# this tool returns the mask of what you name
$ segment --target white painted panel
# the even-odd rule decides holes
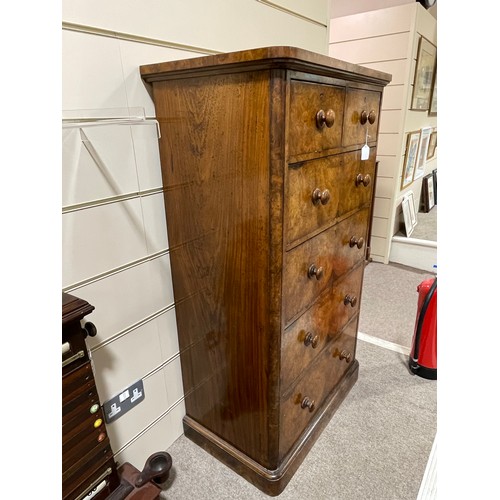
[[[165,383],[167,387],[167,393],[169,407],[177,401],[183,397],[183,388],[181,366],[179,357],[176,357],[163,368],[163,372],[165,379]]]
[[[385,237],[387,233],[388,220],[385,218],[374,217],[373,219],[372,230],[372,236],[383,237]]]
[[[162,362],[176,355],[179,351],[175,310],[171,308],[170,310],[161,315],[155,320],[161,349]]]
[[[87,337],[87,343],[91,348],[149,316],[157,312],[168,304],[163,304],[159,309],[157,302],[153,307],[149,279],[148,264],[147,262],[111,275],[105,278],[89,284],[70,292],[86,300],[96,308],[92,313],[91,320],[97,327],[98,332],[96,337]]]
[[[123,74],[121,64],[120,49],[118,40],[110,38],[91,35],[63,30],[62,35],[62,110],[84,109],[123,108],[127,107],[127,99],[125,87],[123,83]]]
[[[172,423],[172,415],[168,412],[150,428],[136,440],[132,442],[122,451],[118,451],[118,448],[112,447],[115,454],[115,459],[119,466],[127,462],[135,466],[138,470],[142,471],[147,459],[154,453],[161,451],[165,451],[182,434],[178,434],[178,427]],[[175,457],[172,457],[174,465],[175,467]]]
[[[146,239],[147,253],[151,254],[168,249],[168,239],[165,212],[163,193],[157,193],[159,194],[150,195],[141,197],[141,201],[144,219],[144,224]]]
[[[388,245],[388,241],[386,238],[382,238],[374,236],[373,235],[370,242],[371,244],[371,250],[370,255],[373,260],[377,262],[382,262],[387,263],[385,257]]]
[[[146,64],[197,57],[204,54],[189,51],[124,40],[120,40],[120,52],[122,60],[123,75],[129,107],[139,107],[144,108],[146,117],[151,117],[155,116],[155,111],[153,101],[148,89],[148,85],[141,79],[139,67]]]
[[[398,34],[383,36],[376,38],[356,40],[337,44],[330,44],[329,49],[330,56],[343,60],[360,64],[372,63],[371,62],[405,58],[410,37],[408,33],[400,33]]]
[[[113,450],[118,450],[139,434],[154,420],[159,417],[168,410],[166,390],[164,378],[162,372],[158,371],[149,377],[143,379],[145,397],[143,401],[116,420],[107,425],[108,434],[110,438]]]
[[[92,357],[96,368],[95,379],[101,401],[107,400],[149,372],[153,370],[162,363],[159,337],[155,320],[148,322],[120,337],[112,342],[92,351]]]
[[[302,0],[262,0],[263,3],[283,8],[298,14],[322,24],[327,25],[327,17],[328,13],[327,11],[328,3],[324,0],[309,0],[305,2]]]
[[[357,14],[341,17],[337,17],[331,20],[330,36],[329,43],[348,40],[352,40],[354,32],[356,38],[367,38],[387,34],[410,31],[413,25],[415,12],[415,4],[404,5],[385,9],[370,10]]]
[[[416,31],[427,39],[437,47],[437,25],[436,20],[423,6],[419,5],[417,7],[416,27]]]
[[[135,161],[137,172],[139,190],[143,191],[162,187],[161,166],[160,162],[158,138],[158,132],[156,123],[152,122],[148,125],[136,125],[131,127],[132,138],[133,142]]]
[[[401,85],[392,85],[385,88],[383,93],[382,106],[382,111],[391,110],[400,110],[404,109],[405,103],[405,86]]]
[[[62,17],[63,21],[81,24],[185,45],[224,52],[273,45],[293,45],[323,53],[327,52],[327,28],[252,0],[212,0],[208,2],[204,0],[171,0],[167,2],[160,0],[151,0],[141,3],[139,8],[135,0],[108,0],[104,6],[100,0],[89,0],[85,2],[63,1]],[[325,19],[325,26],[329,22]]]
[[[156,310],[160,310],[174,302],[170,262],[170,257],[168,253],[148,262],[149,286],[151,297],[150,304],[152,309]]]
[[[400,134],[388,134],[382,133],[378,135],[377,153],[378,155],[385,156],[395,155],[399,149],[400,141]]]
[[[374,205],[373,213],[374,217],[388,218],[390,213],[391,207],[391,200],[386,198],[375,198]]]
[[[72,205],[138,191],[138,186],[131,131],[131,127],[119,125],[106,125],[106,126],[63,129],[62,152],[62,196],[63,206]]]
[[[392,75],[392,79],[388,86],[397,85],[405,85],[407,80],[408,69],[408,65],[406,59],[399,59],[397,60],[387,61],[383,61],[368,63],[363,63],[366,67],[380,71],[391,74]]]
[[[170,410],[170,412],[172,423],[172,430],[171,428],[172,433],[175,437],[174,440],[181,436],[183,432],[182,418],[186,415],[185,403],[182,399],[175,407]]]
[[[404,116],[404,112],[397,110],[382,110],[380,117],[379,128],[379,134],[397,134],[402,131]]]
[[[389,260],[392,262],[404,265],[429,272],[435,272],[434,265],[437,264],[437,248],[415,244],[412,244],[412,238],[408,238],[406,242],[392,240]]]
[[[98,206],[63,214],[62,229],[63,251],[63,286],[79,282],[143,257],[147,252],[143,224],[141,207],[139,198],[125,201]]]
[[[384,178],[378,177],[376,185],[376,197],[383,198],[391,199],[393,192],[393,182],[392,178]]]
[[[378,171],[378,176],[383,177],[393,177],[398,175],[398,171],[400,162],[398,158],[393,156],[383,156],[381,157],[376,157],[379,162],[377,173]]]

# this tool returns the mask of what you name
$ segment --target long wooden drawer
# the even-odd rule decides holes
[[[364,264],[361,264],[344,278],[335,283],[331,290],[327,290],[320,297],[313,307],[308,310],[284,332],[282,341],[281,360],[281,377],[280,386],[282,395],[306,367],[312,363],[329,341],[334,338],[359,311],[359,303]]]
[[[300,81],[292,81],[290,87],[289,151],[290,155],[313,152],[319,152],[341,146],[345,91],[344,87]]]
[[[280,457],[285,454],[304,431],[309,423],[314,417],[347,370],[355,358],[357,323],[357,316],[347,326],[342,333],[323,350],[316,360],[304,373],[295,387],[282,402],[280,416]]]
[[[296,241],[333,224],[337,217],[370,203],[374,179],[375,161],[375,148],[371,148],[369,160],[361,160],[361,152],[357,151],[289,165],[285,187],[285,239],[287,248],[293,245]]]
[[[81,394],[92,389],[95,385],[91,364],[89,361],[79,368],[66,375],[62,379],[62,404],[63,406]]]
[[[347,146],[359,144],[364,144],[368,139],[368,142],[375,142],[377,138],[380,110],[381,92],[357,89],[352,88],[347,90],[342,145]]]
[[[307,241],[287,252],[284,258],[283,285],[283,306],[285,327],[302,312],[335,280],[346,273],[359,262],[364,259],[369,211],[368,209],[363,209]]]

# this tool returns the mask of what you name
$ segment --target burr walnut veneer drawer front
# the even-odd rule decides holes
[[[343,87],[299,81],[292,81],[290,87],[289,155],[318,152],[341,146],[343,114],[344,110],[344,99],[345,91]]]
[[[336,218],[360,207],[368,205],[371,201],[375,161],[375,148],[371,148],[369,160],[362,160],[360,151],[337,155],[289,165],[285,190],[285,231],[288,248],[299,240],[334,223]]]
[[[320,408],[336,385],[348,369],[350,364],[354,360],[356,343],[357,321],[353,319],[338,338],[331,342],[329,346],[321,352],[317,359],[307,369],[293,390],[286,395],[281,407],[280,427],[281,431],[280,442],[280,452],[283,453],[291,447]]]
[[[331,284],[331,280],[336,279],[346,273],[359,262],[363,260],[365,253],[365,243],[369,210],[363,209],[351,216],[291,250],[285,253],[283,275],[283,307],[286,326],[298,314],[302,312]]]
[[[324,292],[313,306],[308,310],[284,332],[282,343],[281,360],[281,392],[285,393],[290,385],[300,374],[319,354],[328,342],[335,337],[358,312],[364,263],[362,263],[346,276],[335,283],[331,289]]]
[[[344,147],[357,144],[364,144],[367,140],[368,133],[368,142],[375,142],[378,130],[381,93],[377,92],[357,89],[348,89],[346,97],[346,108],[345,112],[342,143]]]

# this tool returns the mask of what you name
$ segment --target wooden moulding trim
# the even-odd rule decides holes
[[[355,81],[372,83],[383,86],[389,83],[393,77],[389,74],[330,57],[294,47],[284,47],[278,46],[205,56],[185,60],[171,61],[140,66],[141,77],[148,83],[184,77],[199,77],[215,71],[219,74],[237,71],[253,71],[278,68],[309,72]]]
[[[280,493],[284,488],[302,462],[308,452],[346,396],[358,378],[359,368],[359,362],[355,359],[351,366],[336,389],[314,418],[290,451],[284,458],[280,466],[274,470],[267,469],[187,415],[183,419],[186,436],[251,482],[257,487],[273,496]],[[241,471],[234,461],[244,467],[247,473]],[[254,477],[257,481],[252,481],[249,476]]]

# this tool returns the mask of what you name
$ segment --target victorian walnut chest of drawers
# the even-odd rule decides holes
[[[106,429],[87,348],[85,341],[87,334],[94,335],[97,331],[91,322],[85,322],[85,329],[81,325],[81,320],[95,309],[85,300],[63,292],[62,297],[62,500],[79,500],[95,490],[93,500],[104,500],[117,487],[120,482]]]
[[[368,227],[371,211],[379,115],[383,88],[390,80],[390,75],[292,47],[272,47],[141,66],[141,76],[151,87],[161,132],[160,151],[186,410],[184,434],[269,495],[280,494],[315,441],[357,379],[356,340]],[[367,142],[368,155],[362,160],[361,149]]]

